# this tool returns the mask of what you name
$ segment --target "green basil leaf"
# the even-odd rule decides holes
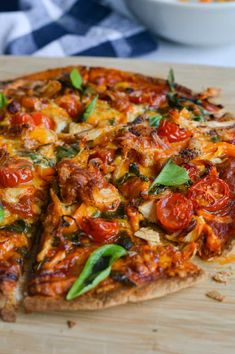
[[[138,177],[142,180],[145,181],[149,181],[149,178],[146,176],[141,174],[138,167],[135,163],[131,163],[129,166],[129,170],[130,178],[133,174],[134,175]]]
[[[4,219],[5,214],[3,205],[1,203],[0,206],[0,221],[1,223]]]
[[[135,163],[131,163],[129,166],[129,171],[121,177],[115,181],[117,185],[122,185],[124,183],[130,178],[135,176],[139,177],[142,181],[149,181],[149,178],[146,176],[141,174],[139,170],[137,165]]]
[[[4,93],[0,92],[0,108],[3,108],[8,104],[6,96],[5,97]]]
[[[215,135],[211,137],[211,141],[214,142],[219,142],[220,141],[220,137],[217,135]]]
[[[56,155],[57,161],[61,161],[64,158],[68,157],[72,157],[76,156],[79,152],[80,150],[79,145],[78,143],[74,143],[74,144],[62,146],[57,147],[57,150]]]
[[[171,91],[173,92],[175,88],[175,78],[173,69],[171,68],[169,71],[167,79],[167,82],[169,86]]]
[[[166,186],[158,184],[155,185],[149,189],[149,194],[156,195],[160,194],[166,190],[167,188]]]
[[[25,233],[29,232],[30,228],[30,225],[26,224],[24,220],[22,219],[18,219],[20,220],[16,220],[14,223],[6,225],[0,228],[2,230],[4,230],[12,232],[21,233]]]
[[[20,156],[24,156],[30,158],[35,165],[39,165],[43,167],[52,167],[55,165],[55,161],[53,159],[49,159],[39,153],[37,153],[30,151],[25,150],[25,151],[18,152]]]
[[[83,114],[81,119],[82,121],[86,121],[93,112],[96,106],[97,101],[98,97],[98,94],[89,104],[86,108],[84,113]]]
[[[107,244],[96,249],[89,257],[82,271],[79,276],[70,289],[66,297],[66,300],[71,300],[83,294],[97,286],[98,284],[109,276],[111,272],[111,268],[113,263],[120,258],[126,255],[127,251],[122,247],[118,245],[114,244]]]
[[[70,79],[73,86],[73,87],[77,89],[82,90],[83,82],[83,80],[80,74],[77,69],[73,69],[70,74]]]
[[[157,177],[153,182],[149,190],[150,192],[156,185],[173,186],[178,186],[183,184],[189,181],[190,179],[186,169],[177,165],[171,160],[169,160],[163,168],[159,175]]]
[[[154,116],[149,118],[149,122],[150,126],[157,127],[158,127],[160,122],[163,117],[161,114],[158,114]]]
[[[204,117],[201,115],[197,115],[199,116],[196,116],[192,119],[195,121],[201,122],[204,121]]]
[[[100,213],[96,216],[94,217],[99,217],[107,219],[112,219],[119,218],[124,219],[126,216],[125,209],[125,205],[124,203],[120,203],[118,207],[115,211],[108,211],[98,212]]]

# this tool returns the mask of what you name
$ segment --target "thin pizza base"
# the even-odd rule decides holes
[[[0,295],[0,318],[6,322],[15,322],[16,318],[16,316],[17,306],[10,302],[5,295],[1,294]]]
[[[198,282],[203,279],[205,275],[204,271],[200,270],[198,274],[187,276],[183,278],[177,277],[160,279],[152,282],[146,283],[141,286],[132,288],[123,287],[112,291],[100,292],[102,293],[85,294],[71,301],[64,300],[66,299],[41,296],[26,297],[24,301],[24,307],[27,312],[53,311],[68,310],[99,310],[111,307],[128,303],[132,303],[159,298],[164,296],[194,285]]]

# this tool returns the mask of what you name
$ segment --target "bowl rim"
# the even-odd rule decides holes
[[[208,10],[213,9],[213,11],[224,9],[235,8],[235,0],[231,2],[214,3],[210,3],[190,2],[190,0],[187,2],[182,1],[178,0],[145,0],[146,2],[159,3],[166,5],[171,6],[186,8],[190,8],[195,9],[195,8],[200,9],[204,9]],[[130,0],[124,0],[127,2]]]

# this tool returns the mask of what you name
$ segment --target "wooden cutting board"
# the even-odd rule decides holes
[[[213,263],[203,263],[203,267],[208,270],[208,279],[195,287],[168,296],[164,298],[136,304],[130,304],[101,311],[89,312],[35,314],[27,315],[21,312],[16,323],[6,323],[0,322],[0,354],[99,354],[149,354],[153,353],[186,354],[222,354],[235,353],[235,277],[231,279],[227,285],[215,283],[211,279],[211,274],[219,270],[235,269],[234,263],[230,262],[235,258],[235,250],[234,257],[226,258],[225,264]],[[173,67],[178,82],[196,90],[200,90],[210,86],[222,88],[220,100],[225,105],[227,109],[235,113],[235,69],[199,66],[164,64],[155,62],[136,60],[124,60],[88,58],[29,58],[0,57],[0,80],[12,78],[27,73],[52,67],[74,64],[109,66],[161,77],[166,77],[169,67]],[[225,297],[224,302],[217,302],[205,296],[206,292],[212,289],[219,290]],[[67,325],[67,320],[76,321],[76,326],[70,329]]]

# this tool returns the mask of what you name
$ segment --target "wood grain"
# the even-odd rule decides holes
[[[17,322],[12,324],[0,322],[0,354],[99,354],[151,354],[156,353],[179,354],[231,354],[235,352],[235,277],[231,279],[227,285],[215,283],[211,278],[210,274],[223,269],[235,268],[234,263],[222,265],[214,263],[201,263],[208,272],[207,280],[197,286],[163,298],[142,303],[126,305],[101,311],[89,312],[38,314],[27,315],[23,313],[19,314]],[[230,111],[235,113],[235,69],[230,69],[200,66],[163,64],[155,62],[143,61],[88,58],[29,58],[0,57],[0,80],[8,79],[27,73],[52,67],[74,64],[110,66],[160,77],[166,77],[169,67],[173,67],[178,82],[196,90],[201,90],[209,86],[219,87],[223,90],[219,99]],[[208,298],[205,293],[213,289],[219,290],[225,297],[224,302],[220,303]],[[69,329],[67,325],[67,320],[76,321],[76,326]]]

